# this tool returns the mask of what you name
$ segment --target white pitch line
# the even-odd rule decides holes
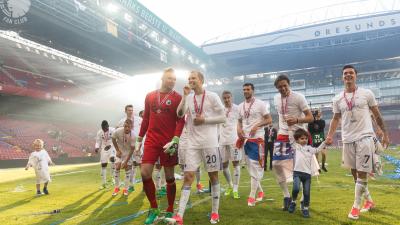
[[[355,185],[344,184],[342,185],[320,185],[314,187],[316,188],[347,188],[352,187]],[[368,187],[396,187],[396,188],[400,187],[400,184],[368,184]],[[280,188],[279,185],[273,185],[275,186],[269,185],[267,186],[261,186],[264,188],[272,189],[276,188]],[[239,187],[243,188],[247,187],[251,187],[248,185],[240,185]]]
[[[86,170],[83,170],[79,171],[75,171],[63,173],[58,173],[50,176],[53,176],[51,177],[60,176],[73,174],[86,172]]]
[[[260,182],[270,180],[272,180],[272,178],[265,178],[260,181]],[[245,182],[240,182],[246,184],[248,183],[251,183],[251,181],[247,181]]]

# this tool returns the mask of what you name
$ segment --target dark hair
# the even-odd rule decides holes
[[[307,131],[303,129],[299,128],[301,129],[296,130],[294,134],[295,141],[296,140],[297,140],[303,136],[306,136],[308,138],[309,136]]]
[[[347,69],[353,69],[357,75],[357,73],[358,73],[356,69],[353,65],[348,65],[350,64],[346,65],[342,68],[342,74],[344,70]]]
[[[232,93],[230,91],[226,90],[225,90],[222,92],[222,96],[226,94],[228,94],[232,96]]]
[[[141,110],[139,113],[139,116],[143,115],[144,111],[145,110]]]
[[[101,127],[104,128],[109,126],[109,125],[107,120],[103,120],[101,124]]]
[[[242,87],[249,86],[250,86],[253,91],[254,89],[254,85],[251,83],[246,83],[242,85],[244,86]]]
[[[132,120],[128,119],[127,118],[124,122],[124,124],[129,124],[131,127],[133,124]]]
[[[126,112],[127,108],[133,108],[133,105],[130,104],[125,106],[125,110]]]
[[[278,83],[281,81],[286,80],[289,86],[290,84],[290,80],[288,76],[288,74],[281,74],[275,79],[274,84],[274,86],[277,87]]]

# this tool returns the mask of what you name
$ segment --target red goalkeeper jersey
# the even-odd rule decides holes
[[[164,145],[170,141],[175,136],[180,136],[184,125],[184,119],[177,116],[177,108],[182,98],[180,94],[175,91],[167,93],[162,93],[157,90],[151,92],[147,94],[145,101],[145,107],[140,131],[139,136],[143,138],[146,134],[146,145]]]

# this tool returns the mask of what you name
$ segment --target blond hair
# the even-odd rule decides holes
[[[167,79],[166,78],[167,74],[174,74],[175,70],[172,68],[166,68],[165,70],[164,68],[163,74],[161,78],[161,80]]]
[[[196,74],[199,79],[200,79],[203,84],[204,84],[204,76],[201,72],[197,71],[193,71],[189,72],[192,74]]]
[[[32,145],[39,144],[42,149],[44,146],[44,141],[41,139],[35,139],[32,144]]]
[[[163,73],[166,74],[164,73],[173,72],[171,73],[175,72],[173,68],[169,67],[169,68],[164,69]]]

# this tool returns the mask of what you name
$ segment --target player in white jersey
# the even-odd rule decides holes
[[[284,196],[283,203],[283,210],[286,211],[291,201],[287,183],[293,181],[293,150],[291,144],[295,143],[293,133],[300,128],[307,130],[307,124],[313,121],[313,116],[305,98],[303,94],[290,90],[290,80],[286,74],[281,74],[275,80],[274,84],[279,93],[274,96],[274,104],[278,113],[279,121],[279,126],[277,139],[274,144],[273,159],[273,169]]]
[[[359,217],[362,195],[367,191],[367,174],[371,172],[373,167],[373,154],[375,150],[374,137],[375,136],[370,115],[370,110],[373,114],[376,122],[383,133],[382,145],[386,148],[389,144],[389,137],[387,132],[374,95],[371,90],[356,86],[357,70],[351,65],[345,65],[342,70],[342,79],[344,83],[344,90],[333,98],[333,117],[331,121],[329,131],[326,140],[326,144],[332,144],[334,134],[341,119],[341,129],[343,146],[342,165],[351,169],[353,174],[357,173],[357,180],[355,186],[355,198],[354,203],[348,217],[351,219],[358,219]],[[371,202],[370,206],[375,204]]]
[[[185,154],[186,148],[187,150],[189,146],[188,131],[185,126],[182,131],[182,135],[181,133],[178,149],[178,153],[179,165],[181,169],[183,175],[184,168],[185,164]],[[200,181],[201,177],[201,168],[199,167],[195,174],[196,178],[196,184],[197,192],[199,193],[204,193],[203,186]]]
[[[95,151],[97,154],[100,150],[100,158],[101,170],[102,184],[101,188],[103,189],[106,188],[107,178],[106,180],[107,174],[106,170],[109,160],[111,163],[111,176],[113,180],[114,178],[115,162],[115,149],[112,144],[112,133],[113,133],[115,129],[113,127],[109,127],[108,121],[104,120],[103,120],[101,124],[101,129],[98,131],[96,136]]]
[[[381,140],[383,136],[383,132],[379,127],[376,121],[372,112],[370,111],[371,118],[375,132],[376,136],[374,137],[375,149],[374,153],[372,154],[373,162],[373,171],[368,174],[368,178],[369,177],[373,180],[375,180],[375,176],[384,174],[383,173],[382,163],[380,155],[383,153],[384,149],[380,141]],[[376,207],[369,190],[367,185],[364,190],[364,195],[365,202],[360,212],[367,212]],[[357,183],[357,171],[355,170],[350,169],[351,172],[353,176],[354,182],[355,183]]]
[[[200,166],[201,162],[203,161],[211,182],[212,208],[210,219],[211,224],[219,223],[219,216],[218,212],[220,196],[220,186],[218,178],[218,173],[221,169],[221,161],[218,146],[218,124],[225,122],[224,108],[220,99],[216,93],[207,91],[203,88],[204,80],[203,74],[197,71],[192,71],[189,76],[189,85],[184,86],[184,95],[177,110],[178,116],[182,118],[187,115],[186,129],[188,130],[189,147],[185,152],[185,162],[184,181],[181,194],[178,213],[169,221],[179,224],[183,224],[183,217],[186,206],[190,196],[191,186],[193,182],[195,173]],[[195,94],[190,94],[191,88]]]
[[[117,128],[122,127],[123,127],[126,120],[127,119],[129,119],[133,122],[134,126],[132,127],[132,131],[133,131],[135,136],[137,136],[139,134],[140,128],[142,122],[142,118],[139,116],[135,116],[134,113],[133,105],[126,105],[125,108],[126,117],[122,118],[118,123]]]
[[[122,193],[126,196],[128,195],[128,186],[132,185],[130,177],[131,173],[130,172],[132,168],[134,158],[133,156],[135,148],[135,139],[136,137],[132,131],[132,121],[128,119],[124,122],[124,127],[117,128],[112,135],[112,142],[116,150],[116,155],[115,182],[115,186],[113,196],[117,195],[119,191],[120,181],[120,168],[125,169],[125,186]]]
[[[39,139],[35,139],[32,145],[35,151],[30,154],[29,160],[25,168],[26,171],[30,168],[28,167],[33,167],[35,171],[36,179],[36,195],[40,195],[42,194],[40,190],[40,184],[43,183],[44,185],[43,189],[43,193],[47,195],[49,194],[48,189],[48,183],[51,181],[49,169],[49,165],[54,165],[54,164],[51,159],[47,152],[44,148],[44,144],[43,140]]]
[[[237,128],[238,137],[239,137],[237,145],[245,150],[246,160],[251,181],[251,187],[248,199],[248,206],[255,206],[255,203],[262,200],[264,196],[264,192],[262,188],[261,183],[264,173],[264,169],[263,169],[265,157],[264,139],[264,126],[272,123],[272,119],[269,112],[269,105],[262,101],[254,97],[254,85],[251,83],[245,83],[243,86],[243,94],[246,100],[238,106],[239,110],[239,116]]]
[[[135,116],[134,113],[133,106],[131,105],[126,105],[125,108],[126,117],[122,118],[118,123],[117,128],[122,127],[123,127],[126,119],[130,119],[132,122],[132,130],[133,134],[137,137],[139,134],[140,129],[142,121],[142,118],[139,116]],[[134,187],[136,175],[136,172],[139,168],[140,171],[141,158],[142,160],[143,152],[143,147],[141,147],[140,151],[135,151],[135,160],[134,160],[132,168],[130,172],[130,183],[132,184],[128,189],[129,193],[134,191]]]
[[[225,196],[232,195],[234,199],[240,199],[238,189],[240,178],[240,167],[239,162],[242,158],[242,151],[236,147],[235,143],[237,139],[237,123],[239,116],[239,110],[238,106],[232,103],[232,93],[228,91],[224,91],[222,94],[222,98],[224,103],[225,109],[226,122],[220,125],[220,137],[219,141],[220,145],[220,151],[222,159],[223,165],[223,173],[226,179],[229,186],[225,192]],[[232,161],[233,167],[233,182],[232,180],[229,168],[229,161]]]

